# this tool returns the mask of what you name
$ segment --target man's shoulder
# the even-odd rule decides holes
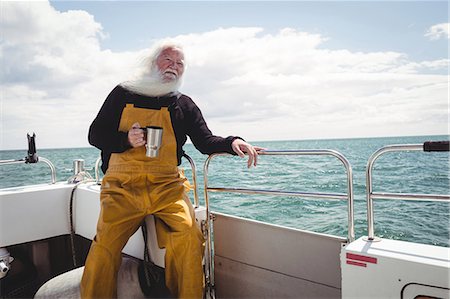
[[[178,101],[179,99],[179,101],[188,102],[193,102],[192,98],[187,95],[183,93],[179,93]]]
[[[125,83],[119,83],[121,84],[116,85],[112,91],[112,92],[122,94],[127,94],[131,93],[131,92],[127,87],[123,85]]]
[[[195,107],[196,107],[196,105],[194,101],[193,101],[191,97],[190,97],[185,94],[180,93],[180,95],[178,98],[178,103],[182,108],[187,109],[191,109]]]
[[[118,84],[112,89],[108,96],[108,97],[117,98],[121,99],[127,92],[128,94],[128,90],[124,88],[124,87],[120,85],[122,84]]]

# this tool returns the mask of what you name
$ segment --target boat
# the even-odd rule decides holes
[[[353,207],[353,175],[351,165],[344,155],[332,149],[268,150],[260,152],[261,157],[273,155],[288,156],[328,156],[339,161],[346,175],[345,190],[341,193],[303,192],[284,190],[258,189],[213,185],[208,181],[211,161],[228,154],[211,154],[203,165],[205,205],[200,206],[198,196],[198,182],[195,163],[189,156],[185,156],[192,168],[192,180],[194,187],[194,204],[197,224],[202,229],[206,241],[204,262],[205,284],[205,298],[450,298],[450,248],[378,237],[374,235],[374,200],[415,200],[419,202],[436,201],[450,202],[450,194],[380,193],[373,184],[373,166],[382,154],[396,151],[431,152],[450,150],[448,140],[419,144],[385,145],[370,157],[366,167],[367,235],[355,239]],[[50,169],[50,183],[0,189],[0,298],[79,298],[78,287],[89,246],[95,234],[96,224],[100,208],[99,201],[100,188],[99,159],[96,164],[94,178],[85,170],[83,160],[74,160],[74,174],[67,181],[56,182],[55,166],[48,159],[37,157],[33,136],[28,136],[29,148],[25,159],[0,161],[0,165],[23,163],[46,163]],[[212,193],[264,195],[346,201],[348,235],[344,237],[281,226],[213,211],[210,206]],[[118,279],[118,298],[146,298],[142,279],[139,275],[139,265],[145,263],[147,250],[154,267],[164,268],[164,249],[158,249],[153,216],[147,216],[144,226],[146,230],[145,239],[140,229],[132,236],[122,252],[124,257]]]

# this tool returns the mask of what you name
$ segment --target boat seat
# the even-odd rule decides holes
[[[147,244],[151,260],[157,265],[161,267],[165,267],[164,259],[166,250],[159,248],[157,240],[155,221],[155,217],[152,215],[148,215],[145,219],[147,230]],[[201,222],[206,220],[206,208],[202,207],[199,207],[194,210],[195,212],[195,218],[197,226],[201,229]],[[142,246],[144,246],[142,234],[140,228],[133,236],[139,234],[141,238],[142,242]],[[141,246],[139,237],[137,241],[137,246]]]
[[[88,239],[92,240],[96,233],[96,227],[98,218],[100,211],[100,204],[99,200],[100,188],[97,184],[82,184],[77,188],[74,203],[74,219],[75,233]],[[148,247],[151,260],[157,265],[161,267],[165,266],[164,258],[165,254],[165,249],[159,249],[156,234],[154,215],[148,215],[145,219],[148,237]],[[139,259],[144,259],[144,242],[141,229],[139,229],[129,240],[123,250],[124,253]],[[206,210],[203,206],[195,209],[196,223],[200,227],[201,221],[206,219]]]
[[[84,268],[85,267],[80,267],[64,273],[48,281],[38,289],[33,299],[57,299],[61,298],[70,299],[80,299],[80,284]],[[137,260],[130,258],[123,258],[117,279],[117,298],[127,298],[142,299],[146,298],[140,287],[138,273],[138,268],[139,264]]]

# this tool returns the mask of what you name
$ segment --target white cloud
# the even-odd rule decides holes
[[[116,53],[100,49],[100,39],[104,36],[101,25],[94,20],[93,16],[83,11],[58,12],[47,2],[2,2],[2,13],[1,26],[3,35],[0,44],[0,57],[2,64],[0,76],[1,80],[1,95],[2,109],[0,149],[26,147],[26,132],[36,131],[37,135],[37,143],[45,147],[63,147],[86,146],[87,130],[89,124],[95,116],[99,107],[107,94],[114,85],[129,73],[129,68],[139,53]],[[73,133],[66,134],[70,128]]]
[[[409,61],[406,54],[394,52],[353,52],[346,50],[328,50],[325,46],[326,38],[286,28],[275,35],[264,34],[262,28],[242,28],[240,32],[235,28],[229,31],[220,30],[221,42],[210,39],[214,32],[178,37],[186,46],[190,53],[198,53],[198,60],[192,55],[194,65],[189,69],[184,90],[195,97],[209,120],[210,126],[223,135],[235,131],[251,140],[342,137],[425,134],[447,133],[447,76],[432,73],[437,70],[445,71],[449,63],[448,59],[432,61]],[[245,35],[245,39],[239,37],[239,33]],[[198,87],[198,82],[202,82],[203,87]],[[403,89],[410,92],[398,92]],[[427,118],[426,123],[420,121]]]
[[[219,135],[237,134],[249,140],[291,139],[422,134],[445,134],[448,129],[447,75],[440,75],[448,68],[448,59],[429,61],[410,61],[405,53],[391,52],[354,52],[347,50],[331,50],[326,48],[327,37],[286,27],[275,34],[266,34],[264,28],[255,27],[241,28],[234,27],[173,37],[185,46],[189,66],[182,91],[191,96],[201,108],[212,130]],[[109,91],[129,75],[136,59],[146,49],[136,52],[114,52],[100,48],[101,40],[106,34],[92,16],[83,11],[58,12],[46,2],[4,2],[2,6],[4,19],[2,23],[3,39],[0,43],[2,115],[0,149],[26,147],[26,132],[37,132],[37,142],[39,147],[64,147],[87,146],[87,129]]]
[[[430,27],[425,35],[426,36],[430,38],[430,40],[437,40],[442,38],[445,39],[450,39],[449,29],[450,25],[450,23],[439,23],[441,24],[437,24]]]

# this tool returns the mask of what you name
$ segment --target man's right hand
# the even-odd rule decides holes
[[[133,124],[132,127],[128,132],[128,141],[133,148],[139,147],[145,145],[144,134],[143,130],[141,129],[140,128],[140,124],[137,122]]]

